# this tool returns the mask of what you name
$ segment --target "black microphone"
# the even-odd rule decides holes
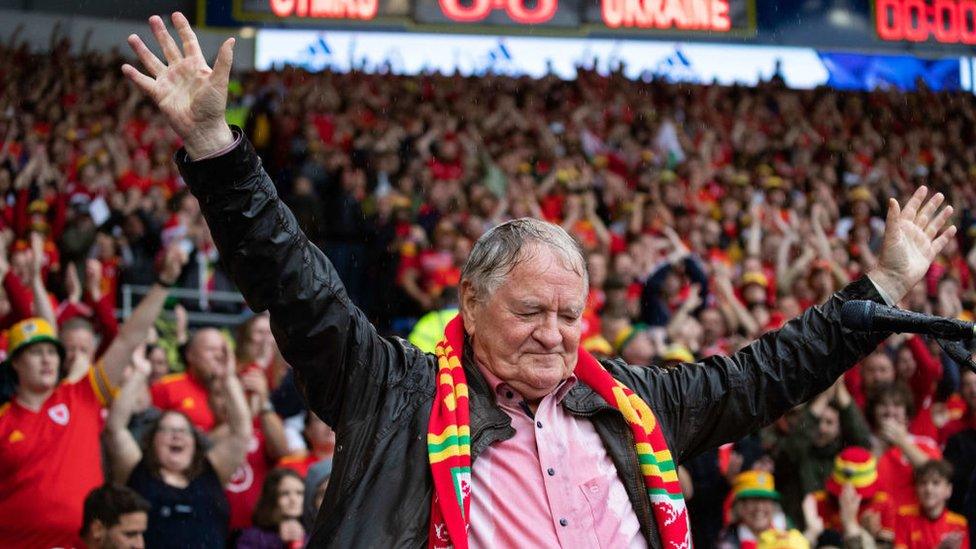
[[[934,316],[904,310],[879,304],[873,301],[853,300],[843,303],[841,311],[841,321],[844,326],[854,331],[910,333],[928,335],[942,339],[958,341],[973,339],[976,335],[976,323]]]

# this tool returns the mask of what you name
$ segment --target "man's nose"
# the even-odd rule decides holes
[[[544,316],[534,332],[534,338],[548,350],[556,347],[560,344],[562,337],[559,330],[558,321],[558,317],[555,313]]]

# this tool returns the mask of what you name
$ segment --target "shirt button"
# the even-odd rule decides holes
[[[555,470],[552,468],[548,468],[547,470],[547,474],[550,476],[554,476],[555,474]]]
[[[564,527],[568,525],[568,520],[564,518],[560,518],[559,523],[560,525]]]
[[[541,421],[537,421],[536,424],[537,428],[541,428],[540,429],[543,427]]]

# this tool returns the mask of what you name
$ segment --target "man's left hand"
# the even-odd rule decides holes
[[[898,302],[918,282],[923,278],[933,260],[956,233],[956,227],[952,225],[941,231],[954,210],[950,205],[935,214],[944,200],[942,193],[937,193],[928,200],[928,188],[922,185],[902,208],[894,198],[890,198],[883,243],[878,265],[868,275],[881,291],[893,302]]]

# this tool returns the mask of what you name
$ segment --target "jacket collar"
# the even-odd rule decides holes
[[[476,459],[478,455],[492,443],[498,440],[505,440],[514,436],[515,431],[511,424],[511,418],[500,408],[495,404],[494,397],[487,382],[475,364],[470,345],[466,336],[462,356],[462,363],[468,387],[469,409],[469,416],[471,435],[471,450],[472,462]]]

